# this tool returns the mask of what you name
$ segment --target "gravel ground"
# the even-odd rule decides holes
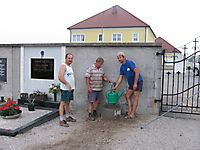
[[[119,117],[115,119],[109,120],[105,120],[100,118],[94,122],[86,121],[87,116],[86,112],[76,112],[75,116],[78,120],[74,123],[69,123],[70,127],[68,128],[60,127],[58,124],[58,118],[52,120],[23,134],[20,134],[15,137],[0,136],[0,150],[45,150],[49,149],[56,150],[200,150],[200,120],[182,119],[171,118],[167,117],[163,117],[153,122],[147,126],[143,129],[140,129],[141,126],[158,116],[149,116],[139,115],[136,119],[132,120],[127,120]]]

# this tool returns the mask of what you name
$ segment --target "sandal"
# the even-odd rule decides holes
[[[135,119],[137,117],[135,115],[131,116],[133,115],[129,115],[128,118],[129,119]]]

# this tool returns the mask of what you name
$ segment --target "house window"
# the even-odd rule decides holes
[[[84,42],[85,40],[85,36],[81,34],[79,35],[73,35],[72,38],[72,42]]]
[[[139,42],[139,33],[133,33],[132,36],[132,41],[135,42]]]
[[[112,41],[116,42],[121,41],[121,34],[119,33],[115,34],[113,34],[112,37]]]
[[[31,78],[34,79],[52,79],[53,81],[54,77],[54,59],[37,59],[31,58]]]
[[[103,34],[101,33],[99,34],[98,35],[98,41],[101,42],[103,41]]]

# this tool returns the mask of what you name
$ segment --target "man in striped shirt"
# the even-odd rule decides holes
[[[102,94],[103,86],[103,81],[112,82],[106,78],[108,77],[106,77],[103,69],[102,66],[104,62],[104,59],[102,57],[98,57],[96,60],[96,63],[92,65],[92,66],[88,68],[85,75],[86,79],[86,83],[88,91],[88,106],[89,120],[94,121],[97,116],[97,112],[96,110],[98,105],[103,98],[103,92]]]

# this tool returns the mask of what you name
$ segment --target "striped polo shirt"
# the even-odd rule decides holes
[[[88,68],[86,72],[85,77],[88,77],[90,81],[90,86],[93,91],[102,91],[103,87],[103,82],[104,72],[103,68],[99,68],[99,69],[95,67],[94,63],[92,66]]]

